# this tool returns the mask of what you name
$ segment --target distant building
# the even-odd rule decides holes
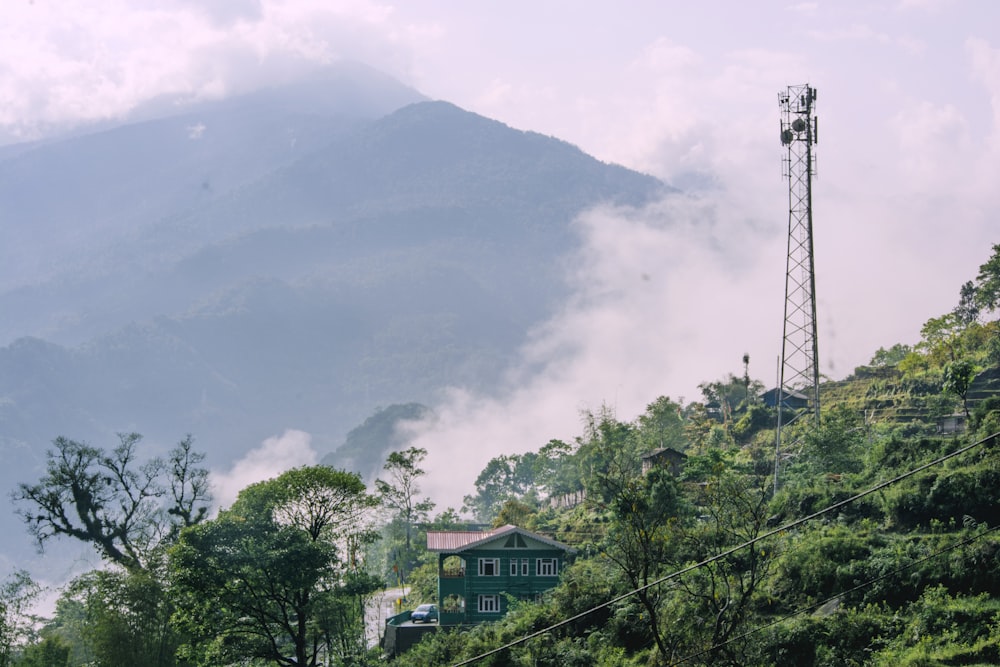
[[[668,469],[673,476],[679,476],[683,469],[684,463],[687,457],[684,453],[669,447],[666,447],[657,449],[642,456],[641,462],[642,466],[642,474],[646,474],[655,467],[660,467]]]
[[[802,393],[795,390],[789,390],[787,389],[782,392],[782,407],[793,409],[805,409],[809,407],[810,401],[809,397]],[[779,389],[775,388],[767,391],[762,394],[761,398],[764,404],[770,408],[775,408],[778,404]]]
[[[441,626],[479,623],[497,620],[507,612],[506,594],[518,599],[533,600],[556,585],[568,555],[575,552],[571,547],[551,539],[511,525],[481,532],[451,531],[434,531],[427,534],[428,550],[438,553],[438,596]]]

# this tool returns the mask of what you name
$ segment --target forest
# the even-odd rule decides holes
[[[643,415],[624,422],[610,408],[582,414],[580,434],[571,442],[550,440],[533,452],[496,456],[480,473],[461,508],[440,508],[419,489],[426,451],[412,447],[388,454],[379,478],[368,487],[357,473],[322,466],[296,468],[243,489],[232,506],[210,516],[210,484],[194,439],[186,436],[164,459],[143,459],[140,434],[125,434],[108,450],[60,436],[49,451],[45,475],[14,490],[13,505],[40,546],[54,549],[61,539],[90,544],[105,564],[65,585],[49,618],[32,614],[41,589],[23,570],[0,574],[0,667],[248,665],[568,665],[612,667],[678,665],[1000,665],[1000,387],[1000,243],[973,278],[959,288],[955,308],[925,321],[918,344],[883,347],[845,379],[821,382],[819,419],[809,411],[785,424],[776,448],[777,411],[765,401],[765,386],[743,369],[701,385],[701,399],[688,403],[653,396]],[[514,524],[574,547],[575,559],[540,601],[509,600],[509,612],[497,622],[432,632],[400,656],[386,657],[365,627],[365,609],[390,586],[409,585],[408,605],[437,601],[437,555],[426,551],[426,531]],[[644,457],[667,448],[685,454],[682,469],[643,465]]]

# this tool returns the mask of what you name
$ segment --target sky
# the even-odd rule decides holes
[[[917,343],[922,323],[956,306],[960,285],[974,277],[1000,235],[1000,4],[990,0],[682,1],[678,0],[494,2],[339,0],[59,0],[5,0],[0,6],[0,143],[41,137],[85,123],[120,118],[137,105],[165,93],[215,98],[273,83],[316,65],[355,59],[382,70],[426,94],[521,129],[558,137],[601,159],[657,176],[685,193],[642,211],[594,210],[576,222],[582,241],[579,254],[564,261],[574,295],[552,319],[528,334],[505,384],[486,396],[455,386],[437,406],[436,422],[416,426],[417,443],[431,451],[426,468],[439,471],[460,462],[469,479],[494,455],[535,450],[553,437],[569,440],[580,433],[582,411],[610,407],[621,419],[633,419],[660,394],[687,401],[699,399],[697,383],[742,373],[742,355],[751,354],[750,375],[773,386],[780,354],[789,184],[782,178],[778,96],[788,85],[810,84],[818,90],[819,138],[813,200],[820,373],[840,380],[881,347]],[[306,433],[277,431],[253,456],[290,446],[289,465],[316,460]],[[425,486],[443,505],[457,505],[469,486],[434,472]],[[254,468],[252,457],[217,477],[230,490]]]

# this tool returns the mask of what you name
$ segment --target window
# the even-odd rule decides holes
[[[499,597],[496,595],[478,595],[478,611],[482,613],[499,613],[500,609],[499,604]]]
[[[541,558],[536,560],[536,572],[537,576],[556,576],[558,568],[558,559],[554,558]]]
[[[526,558],[521,560],[521,576],[529,576],[529,559]]]
[[[500,574],[499,558],[480,558],[478,561],[478,572],[479,576],[499,576]]]
[[[518,560],[515,558],[510,559],[509,568],[510,576],[518,576]]]

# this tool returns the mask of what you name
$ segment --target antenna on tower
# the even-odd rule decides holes
[[[789,87],[778,96],[781,113],[780,140],[787,153],[782,159],[783,173],[789,183],[789,214],[782,352],[780,362],[779,385],[776,393],[777,423],[774,477],[774,490],[778,489],[778,474],[781,449],[781,435],[787,412],[792,414],[788,424],[811,411],[818,426],[820,415],[818,355],[813,244],[812,179],[816,172],[813,147],[817,142],[818,123],[815,114],[816,90],[807,84]]]

